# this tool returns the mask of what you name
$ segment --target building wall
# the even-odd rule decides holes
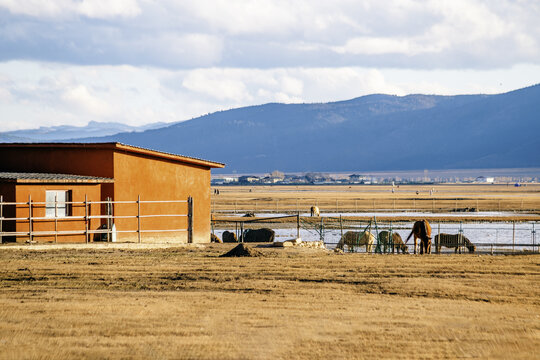
[[[187,199],[190,195],[193,199],[193,242],[209,242],[210,226],[210,169],[202,167],[165,160],[143,155],[119,152],[114,154],[114,201],[135,201],[140,195],[141,201],[172,200],[180,200],[185,202],[180,203],[156,204],[141,203],[141,215],[170,214],[187,214]],[[187,217],[163,217],[141,218],[141,230],[178,229],[188,229]],[[145,232],[141,234],[143,242],[157,241],[188,242],[187,231],[157,233]],[[116,225],[118,230],[126,230],[137,229],[137,219],[117,219]],[[137,213],[136,204],[128,205],[117,204],[114,210],[116,216],[129,213]],[[126,240],[135,241],[137,234],[123,234],[118,234],[119,241]]]
[[[100,184],[17,184],[16,191],[15,201],[19,203],[27,203],[31,197],[32,203],[32,232],[47,231],[76,231],[80,233],[76,235],[59,235],[56,237],[53,235],[37,235],[33,236],[33,241],[40,242],[56,242],[60,243],[71,242],[86,242],[86,236],[84,233],[86,227],[84,219],[75,219],[72,217],[84,217],[86,212],[84,204],[74,204],[72,207],[72,215],[56,221],[51,218],[45,218],[45,214],[46,190],[72,190],[72,202],[84,202],[86,195],[89,202],[100,201],[101,197],[101,193]],[[17,205],[15,217],[19,218],[28,218],[30,213],[28,205]],[[15,231],[20,232],[28,232],[30,228],[28,220],[18,220]],[[90,204],[88,207],[88,216],[100,215],[101,212],[99,204]],[[94,230],[98,228],[100,224],[100,219],[90,219],[88,225],[89,230]],[[15,241],[22,242],[27,240],[29,236],[18,236]],[[92,241],[93,236],[89,234],[89,240]]]
[[[57,147],[45,145],[38,147],[26,147],[22,146],[14,147],[3,147],[1,150],[2,155],[0,158],[0,171],[9,172],[27,172],[50,173],[71,174],[113,178],[113,165],[112,163],[113,155],[111,150],[91,147]]]
[[[70,174],[112,178],[114,174],[113,165],[113,152],[109,149],[102,149],[90,146],[72,147],[56,147],[52,145],[35,146],[27,147],[23,146],[13,147],[4,147],[1,149],[0,164],[0,171],[7,172],[26,172],[47,173]],[[102,191],[102,195],[104,198],[113,196],[113,184],[104,184]]]

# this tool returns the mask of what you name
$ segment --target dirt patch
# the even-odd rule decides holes
[[[237,246],[228,252],[224,254],[220,255],[220,257],[257,257],[264,256],[263,253],[257,250],[252,248],[245,244],[242,243]]]

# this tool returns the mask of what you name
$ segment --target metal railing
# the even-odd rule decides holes
[[[373,234],[375,238],[372,248],[373,252],[387,252],[395,249],[395,243],[379,244],[379,234],[383,231],[399,234],[404,243],[411,230],[413,222],[407,221],[379,221],[375,216],[370,220],[360,220],[344,216],[334,217],[309,217],[297,215],[288,216],[252,217],[222,217],[212,222],[212,231],[219,236],[224,230],[231,231],[237,234],[237,239],[247,229],[268,228],[274,231],[276,238],[300,238],[305,241],[323,241],[330,250],[335,247],[346,232],[351,231],[361,233],[367,230]],[[540,249],[536,235],[538,226],[535,221],[492,221],[488,222],[480,221],[463,222],[456,219],[456,221],[431,222],[432,232],[432,240],[431,249],[432,253],[437,253],[435,242],[435,236],[442,233],[458,235],[458,240],[455,245],[461,253],[469,253],[465,238],[476,247],[475,253],[499,254],[504,253],[538,253]],[[453,253],[455,248],[443,246],[440,253]],[[412,239],[405,245],[410,253],[414,252]],[[366,247],[356,247],[350,250],[357,252],[364,252]]]

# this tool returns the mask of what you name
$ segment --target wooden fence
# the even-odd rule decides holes
[[[54,205],[49,202],[36,202],[29,197],[28,202],[5,202],[0,195],[0,243],[8,241],[33,241],[58,242],[67,239],[78,239],[73,242],[91,242],[97,239],[108,242],[115,241],[115,236],[123,234],[131,234],[135,236],[138,243],[142,242],[143,235],[149,233],[157,234],[162,233],[187,233],[187,243],[193,242],[193,200],[190,196],[185,200],[141,200],[139,195],[138,200],[128,201],[90,201],[86,200],[81,202],[71,201],[60,202],[55,200]],[[54,211],[46,212],[54,207]],[[158,220],[166,218],[166,222]],[[60,216],[58,209],[62,209]]]

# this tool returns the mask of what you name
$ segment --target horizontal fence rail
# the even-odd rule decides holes
[[[142,242],[142,233],[187,233],[188,242],[192,242],[193,236],[193,200],[190,196],[185,200],[141,200],[139,195],[138,200],[124,201],[103,200],[95,201],[89,201],[85,195],[85,201],[57,201],[51,202],[33,201],[30,196],[27,202],[4,202],[0,195],[0,243],[15,239],[20,242],[22,237],[27,237],[26,242],[34,242],[45,237],[54,237],[53,242],[58,242],[59,237],[72,236],[83,236],[86,243],[96,241],[112,241],[115,234],[137,234],[137,242]],[[156,222],[146,226],[143,219],[157,220],[161,218],[168,219],[167,224],[175,224],[174,220],[184,219],[185,226],[177,227],[165,226],[156,226]],[[47,216],[45,211],[54,209],[54,216]],[[65,229],[67,224],[75,229]],[[58,208],[63,210],[59,216]],[[43,229],[50,226],[52,229]]]

